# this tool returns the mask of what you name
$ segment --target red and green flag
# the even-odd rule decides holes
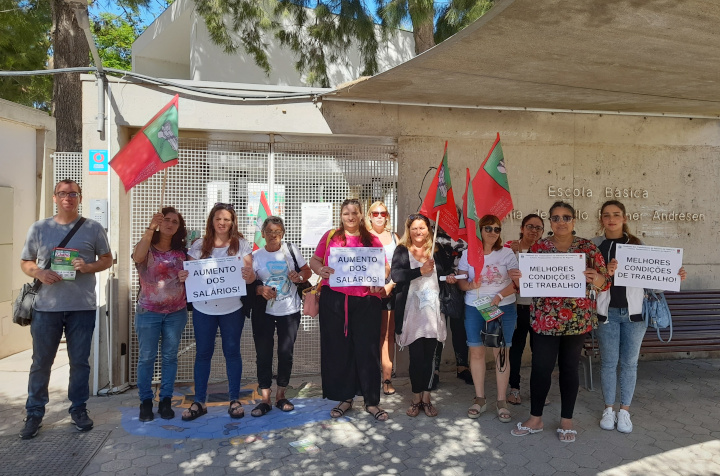
[[[172,101],[159,111],[113,158],[109,164],[117,173],[127,192],[133,187],[149,178],[156,173],[178,163],[178,95],[175,96]]]
[[[445,231],[452,239],[457,241],[459,238],[459,224],[457,211],[453,193],[448,163],[447,146],[448,144],[446,140],[444,154],[436,173],[431,183],[428,191],[419,211],[419,213],[433,220],[437,218],[438,210],[440,213],[437,225]]]
[[[466,234],[465,239],[468,245],[467,252],[469,265],[473,267],[474,273],[474,282],[480,280],[484,264],[484,253],[481,230],[478,224],[480,219],[477,213],[473,188],[473,181],[469,178],[471,177],[469,169],[466,169],[466,191],[463,197],[463,215],[466,228]]]
[[[514,208],[509,188],[506,170],[506,166],[498,133],[494,143],[472,182],[475,193],[475,208],[478,218],[487,215],[495,215],[502,221],[510,212]]]
[[[261,229],[264,222],[271,214],[269,205],[265,196],[264,191],[261,191],[260,200],[260,206],[258,210],[258,214],[256,220],[256,229],[254,237],[253,251],[265,247],[266,242],[261,233]]]

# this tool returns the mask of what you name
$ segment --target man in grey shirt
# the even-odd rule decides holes
[[[68,397],[71,402],[69,412],[78,431],[89,431],[93,426],[93,421],[88,417],[86,403],[89,397],[89,378],[90,372],[89,357],[96,313],[95,274],[110,267],[113,263],[106,231],[95,221],[86,219],[64,248],[77,250],[78,256],[70,262],[76,273],[74,280],[66,280],[53,270],[45,268],[55,249],[81,218],[77,210],[82,200],[81,187],[73,180],[64,180],[55,185],[53,198],[59,212],[53,217],[35,222],[28,231],[26,242],[21,255],[21,268],[25,274],[42,282],[35,301],[31,330],[33,341],[33,362],[30,370],[25,425],[20,435],[23,440],[37,436],[49,400],[48,389],[51,369],[64,331],[66,339],[70,368],[70,380],[68,388]]]

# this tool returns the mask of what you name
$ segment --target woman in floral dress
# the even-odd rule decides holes
[[[533,349],[532,366],[530,382],[531,402],[530,418],[516,426],[511,433],[515,436],[524,436],[542,431],[543,427],[542,417],[545,400],[551,384],[551,375],[558,362],[561,400],[561,421],[557,433],[561,442],[574,442],[576,437],[572,419],[579,386],[578,366],[580,355],[587,333],[597,326],[595,295],[610,288],[610,282],[604,258],[598,249],[591,241],[574,236],[575,210],[571,205],[564,202],[555,202],[550,209],[550,220],[553,234],[546,239],[540,240],[529,250],[534,253],[584,253],[586,258],[585,274],[587,285],[586,298],[572,298],[550,297],[534,298],[531,309]]]

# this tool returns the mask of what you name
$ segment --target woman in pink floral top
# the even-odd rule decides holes
[[[531,312],[533,336],[533,354],[530,386],[531,396],[530,418],[519,424],[511,433],[515,436],[523,436],[543,431],[542,417],[544,405],[551,383],[551,375],[558,361],[561,399],[561,422],[557,432],[559,440],[563,442],[574,442],[577,433],[573,428],[572,418],[579,385],[578,367],[580,355],[586,336],[597,324],[595,295],[611,287],[603,255],[591,241],[574,236],[575,210],[569,203],[555,201],[550,210],[552,236],[538,241],[529,251],[535,253],[585,253],[587,267],[584,272],[587,284],[586,298],[534,297]]]

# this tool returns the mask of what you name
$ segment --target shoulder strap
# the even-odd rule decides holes
[[[326,240],[326,243],[325,256],[323,260],[323,267],[326,263],[326,259],[329,253],[329,244],[333,235],[334,235],[336,230],[332,229],[328,234],[328,236]]]
[[[294,263],[295,271],[299,273],[300,272],[300,268],[298,264],[298,262],[294,253],[292,244],[288,242],[289,243],[286,243],[288,250],[292,258]]]
[[[73,236],[83,224],[86,220],[86,217],[81,217],[71,230],[68,233],[57,247],[61,248],[65,247]],[[44,269],[49,269],[51,265],[51,258],[46,265]]]

